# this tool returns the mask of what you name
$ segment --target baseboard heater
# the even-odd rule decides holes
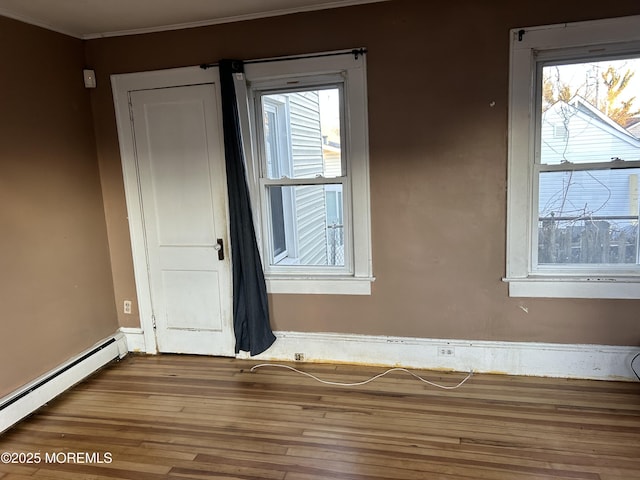
[[[68,389],[86,378],[100,368],[115,359],[124,357],[127,352],[126,341],[123,334],[118,333],[102,341],[27,385],[0,400],[0,433],[4,431],[54,398]]]

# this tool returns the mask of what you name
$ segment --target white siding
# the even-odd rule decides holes
[[[617,169],[615,170],[601,170],[562,172],[544,172],[540,175],[539,190],[539,210],[540,216],[549,216],[553,213],[557,217],[575,215],[614,216],[637,215],[638,209],[638,198],[632,187],[634,183],[633,176],[640,176],[640,169]]]
[[[325,176],[329,178],[339,177],[342,176],[341,152],[339,148],[325,145],[323,148],[324,159],[325,165],[324,167],[325,171]]]
[[[558,164],[564,161],[579,163],[606,162],[615,157],[626,160],[640,160],[640,148],[638,142],[630,137],[626,139],[624,134],[616,132],[612,127],[574,107],[559,101],[542,115],[540,156],[542,164]]]
[[[293,178],[312,178],[323,174],[322,137],[319,110],[319,98],[317,92],[310,91],[289,94],[289,110],[291,145],[291,152],[293,163]],[[296,187],[295,204],[299,263],[305,265],[327,265],[326,237],[326,212],[324,190],[323,186],[307,186],[305,187]]]

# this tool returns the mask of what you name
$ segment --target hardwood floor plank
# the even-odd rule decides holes
[[[494,462],[484,459],[465,458],[461,455],[451,456],[441,456],[437,454],[429,454],[425,452],[409,454],[400,458],[360,449],[353,449],[349,451],[326,448],[310,450],[301,448],[292,448],[287,454],[298,457],[309,458],[326,463],[355,463],[372,467],[377,471],[384,469],[399,472],[399,478],[419,478],[426,473],[456,474],[484,480],[501,478],[507,473],[509,479],[532,478],[563,478],[598,479],[598,475],[590,472],[563,468],[559,465],[539,465],[529,462],[510,463],[498,461]]]
[[[7,474],[14,474],[31,475],[37,471],[37,468],[29,465],[11,464],[0,464],[0,473]],[[1,451],[8,451],[6,448]]]
[[[315,480],[409,480],[413,479],[480,480],[640,480],[640,383],[601,382],[476,374],[458,390],[443,390],[424,385],[405,373],[397,371],[361,387],[326,386],[288,370],[269,367],[249,372],[255,361],[177,355],[131,356],[100,371],[0,437],[0,451],[110,454],[111,463],[58,462],[35,465],[0,464],[0,480],[158,480],[162,479]],[[350,382],[367,379],[385,370],[373,366],[294,364],[302,370],[331,381]],[[423,377],[444,385],[456,385],[466,374],[441,372],[418,372]]]
[[[479,459],[507,464],[524,464],[533,461],[539,464],[553,463],[557,465],[566,464],[567,455],[565,451],[556,453],[547,449],[534,449],[525,445],[508,445],[482,448],[476,446],[448,444],[406,444],[402,445],[397,442],[391,442],[387,439],[378,439],[368,436],[359,436],[348,438],[333,437],[331,441],[326,441],[318,444],[318,448],[328,444],[346,451],[353,450],[360,452],[368,451],[377,455],[391,455],[402,458],[425,454],[436,454],[442,458],[449,458],[453,461],[458,458]],[[622,459],[620,455],[609,455],[586,453],[572,453],[570,465],[588,470],[592,467],[602,466],[610,468],[624,468],[634,470],[640,470],[640,459],[634,457],[638,449],[629,449],[627,453],[628,457]]]

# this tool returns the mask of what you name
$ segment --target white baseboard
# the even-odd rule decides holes
[[[129,352],[144,353],[156,353],[154,352],[147,352],[146,348],[146,344],[142,328],[134,328],[122,327],[118,330],[125,336],[126,340],[127,347]]]
[[[261,361],[294,361],[294,353],[302,353],[306,362],[330,362],[349,363],[469,372],[500,373],[505,374],[607,380],[636,380],[629,364],[634,355],[640,351],[640,347],[541,343],[456,340],[430,339],[402,337],[371,336],[348,334],[288,332],[275,332],[277,339],[271,348],[262,354],[250,358]]]
[[[81,381],[114,359],[124,357],[127,353],[127,345],[123,334],[119,332],[95,344],[95,345],[21,388],[0,399],[0,434],[7,429],[77,383]]]

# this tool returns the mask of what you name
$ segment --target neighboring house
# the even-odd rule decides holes
[[[629,160],[640,160],[640,140],[583,99],[578,97],[571,105],[559,100],[542,115],[540,160],[545,164],[609,162],[614,159]],[[592,169],[579,171],[546,172],[540,177],[539,196],[539,212],[541,217],[573,215],[577,214],[605,216],[638,215],[638,176],[640,169]]]
[[[542,143],[540,155],[542,163],[553,164],[568,161],[576,163],[599,162],[605,162],[615,158],[631,160],[640,158],[640,140],[581,97],[576,97],[570,104],[559,100],[543,113],[542,118],[541,133]]]
[[[578,262],[576,255],[581,255],[584,263],[584,253],[577,252],[576,244],[585,242],[579,239],[590,229],[603,231],[593,243],[617,245],[623,243],[629,246],[625,253],[615,254],[619,262],[636,261],[637,248],[632,248],[636,240],[639,209],[638,184],[639,168],[613,168],[609,165],[596,165],[614,160],[627,161],[640,160],[640,140],[583,99],[578,97],[570,104],[559,100],[542,114],[541,131],[540,163],[548,165],[577,164],[583,168],[541,172],[539,179],[539,202],[538,209],[541,223],[539,256],[545,261],[550,242],[560,242],[558,233],[555,240],[545,239],[551,225],[572,237],[573,249],[573,262]],[[593,262],[606,262],[610,252],[603,252],[601,247]],[[548,263],[561,262],[553,259]],[[594,164],[593,168],[588,168],[589,164]]]
[[[636,117],[632,117],[626,126],[626,130],[637,138],[640,138],[640,118]]]
[[[323,149],[324,166],[325,172],[328,177],[338,177],[342,175],[341,168],[342,168],[341,159],[341,152],[340,143],[329,139],[328,135],[324,135],[323,138],[322,151]]]
[[[327,185],[325,188],[326,212],[327,234],[327,243],[328,261],[329,265],[344,265],[344,234],[343,211],[343,193],[341,188],[337,185]],[[327,177],[338,177],[342,175],[342,163],[340,143],[329,139],[328,135],[323,135],[323,148],[324,170]]]

